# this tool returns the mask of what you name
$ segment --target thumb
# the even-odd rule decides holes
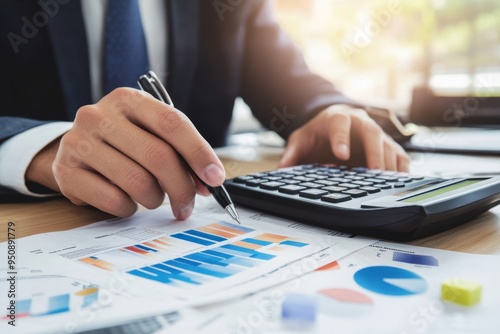
[[[289,140],[284,153],[278,165],[279,168],[287,167],[296,165],[300,162],[300,158],[306,156],[308,151],[308,146],[309,145],[305,144],[306,140],[300,141],[302,140],[294,139],[297,137],[294,137]]]

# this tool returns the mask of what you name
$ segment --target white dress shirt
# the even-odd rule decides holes
[[[15,136],[4,142],[0,147],[0,184],[14,189],[22,193],[34,196],[48,196],[31,192],[26,186],[25,179],[25,173],[33,157],[48,144],[68,131],[72,126],[72,122],[53,122],[36,127]],[[166,77],[167,55],[167,21],[165,0],[139,0],[139,4],[148,52],[150,68],[158,74],[163,81]],[[107,0],[81,1],[88,46],[92,99],[95,104],[102,96],[102,60],[105,14]]]

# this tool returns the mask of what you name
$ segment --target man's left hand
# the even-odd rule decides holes
[[[370,169],[394,170],[407,172],[409,168],[409,157],[400,145],[389,136],[382,129],[364,110],[345,105],[332,105],[319,113],[307,123],[293,132],[288,140],[285,152],[278,166],[282,167],[315,162],[326,163],[331,162],[342,163],[354,166],[366,165]]]

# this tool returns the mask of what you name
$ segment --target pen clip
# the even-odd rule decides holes
[[[173,107],[174,107],[173,103],[169,95],[159,79],[156,74],[152,71],[147,71],[149,72],[139,77],[138,84],[141,89],[149,93],[159,100]]]

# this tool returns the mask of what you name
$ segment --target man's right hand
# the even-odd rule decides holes
[[[204,195],[210,194],[189,169],[209,185],[214,187],[222,184],[225,178],[224,168],[212,148],[183,113],[157,100],[149,94],[130,88],[118,88],[93,105],[84,106],[78,110],[72,129],[58,141],[51,144],[34,158],[26,173],[26,180],[38,183],[60,192],[76,204],[83,205],[88,204],[108,213],[121,217],[131,216],[137,209],[137,203],[151,209],[160,206],[167,192],[176,219],[187,219],[193,211],[194,197],[197,192]]]

